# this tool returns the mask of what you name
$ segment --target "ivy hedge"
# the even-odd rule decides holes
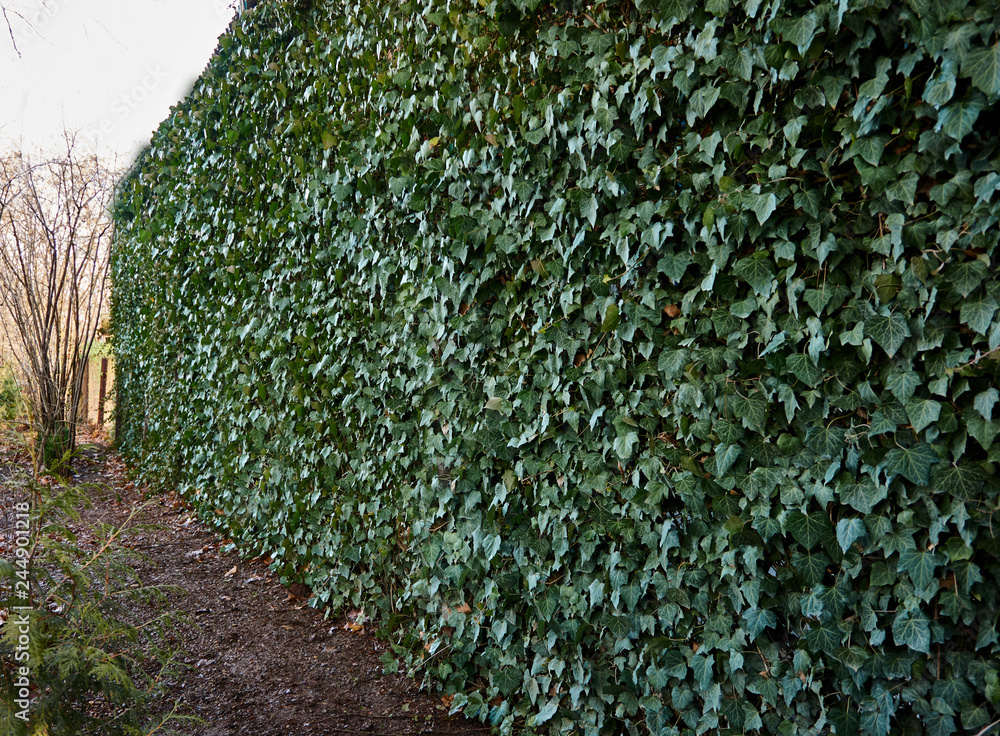
[[[1000,150],[1000,9],[991,0],[672,0],[624,2],[326,0],[266,3],[236,20],[189,97],[166,119],[122,187],[116,207],[113,321],[123,446],[147,481],[174,485],[246,549],[272,555],[284,575],[307,581],[323,605],[361,607],[393,634],[403,665],[445,685],[458,708],[509,731],[605,733],[934,734],[979,731],[997,719],[1000,700],[998,411]]]

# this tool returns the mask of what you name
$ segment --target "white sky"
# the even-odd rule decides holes
[[[63,128],[80,131],[103,152],[115,152],[129,159],[144,145],[172,105],[184,98],[212,55],[219,35],[224,31],[233,15],[231,0],[0,0],[0,6],[6,7],[20,55],[15,52],[5,23],[0,15],[0,138],[23,141],[25,148],[47,147],[60,136]],[[31,28],[17,14],[31,22]]]

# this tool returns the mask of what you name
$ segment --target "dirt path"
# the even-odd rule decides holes
[[[448,708],[441,699],[418,690],[415,682],[400,675],[385,675],[379,658],[387,646],[362,628],[356,632],[347,620],[328,620],[279,585],[262,560],[244,560],[221,551],[222,539],[192,517],[189,507],[177,496],[155,496],[137,520],[160,528],[132,533],[123,543],[146,556],[136,567],[146,584],[178,586],[186,592],[170,599],[171,607],[187,614],[192,624],[184,629],[183,644],[191,668],[170,685],[170,699],[183,701],[186,711],[205,719],[209,725],[181,728],[191,736],[278,736],[306,734],[462,734],[488,736],[490,730],[475,722],[447,715]],[[116,454],[100,442],[88,446],[76,466],[79,482],[100,484],[105,490],[93,494],[94,506],[84,513],[84,521],[120,524],[137,505],[150,502],[126,480],[124,464]]]

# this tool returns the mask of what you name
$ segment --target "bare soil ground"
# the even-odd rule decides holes
[[[184,592],[170,597],[168,606],[188,616],[179,641],[188,669],[169,685],[168,701],[181,701],[180,712],[199,716],[206,724],[179,726],[188,736],[285,736],[309,734],[489,735],[484,725],[448,714],[446,701],[418,688],[416,682],[400,674],[385,674],[380,658],[387,645],[349,619],[324,619],[322,612],[307,606],[308,590],[298,589],[299,597],[280,585],[262,559],[247,560],[223,551],[225,540],[195,519],[188,505],[176,495],[148,496],[129,482],[123,462],[99,435],[81,437],[82,457],[75,461],[76,482],[94,484],[92,507],[83,512],[83,522],[120,525],[136,507],[143,507],[135,522],[154,525],[154,529],[138,529],[125,536],[121,545],[143,554],[135,566],[145,584],[175,586]]]

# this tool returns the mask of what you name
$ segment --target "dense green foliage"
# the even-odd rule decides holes
[[[52,736],[133,736],[178,734],[173,724],[200,720],[176,713],[176,705],[163,714],[164,681],[182,669],[177,650],[167,640],[177,641],[175,613],[161,612],[144,621],[136,621],[135,604],[164,606],[167,589],[143,585],[131,564],[135,557],[118,543],[129,526],[87,528],[82,535],[78,510],[86,505],[88,496],[102,489],[90,486],[41,485],[11,465],[4,467],[2,497],[8,500],[14,487],[18,503],[0,518],[15,523],[15,511],[27,517],[18,554],[6,549],[0,563],[0,730],[6,736],[45,734]],[[14,542],[14,527],[4,531],[5,542]]]
[[[19,388],[13,372],[9,366],[0,363],[0,422],[13,422],[21,412],[21,398]]]
[[[1000,692],[997,400],[1000,143],[1000,14],[988,0],[885,0],[614,3],[374,2],[267,3],[238,21],[190,96],[163,125],[121,191],[113,272],[119,407],[126,410],[122,442],[148,480],[175,484],[225,530],[312,584],[322,603],[361,605],[402,637],[404,665],[444,681],[465,711],[502,726],[589,733],[929,733],[975,731],[996,718]]]

